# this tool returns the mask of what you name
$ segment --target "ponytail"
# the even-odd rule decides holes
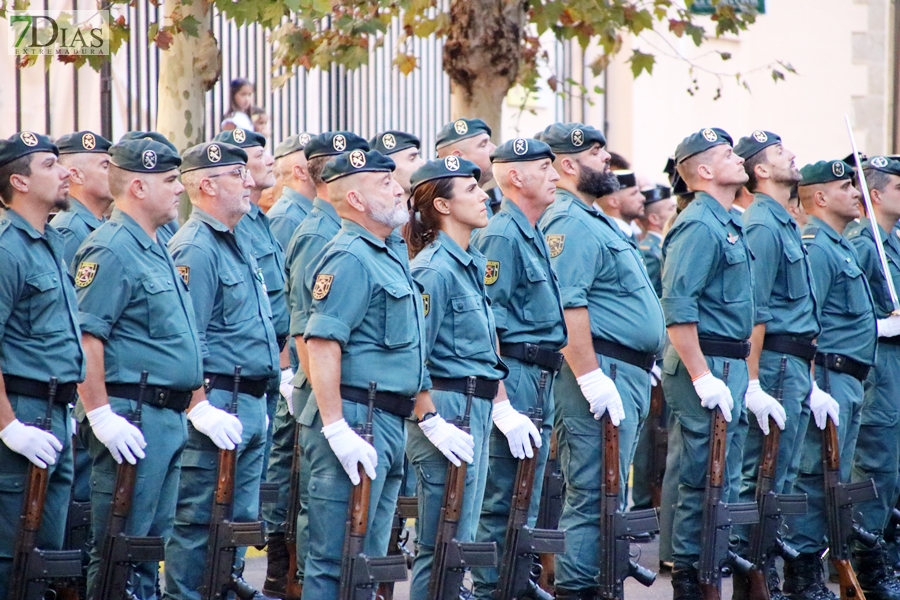
[[[436,239],[441,223],[441,216],[434,206],[434,199],[439,198],[452,199],[453,193],[453,177],[445,177],[424,182],[417,186],[410,199],[412,208],[406,234],[410,258],[414,258],[419,252]]]

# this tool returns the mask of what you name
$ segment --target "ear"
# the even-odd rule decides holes
[[[713,172],[710,166],[702,163],[698,165],[697,170],[696,171],[699,177],[706,180],[713,180],[714,176]]]
[[[447,199],[440,197],[436,197],[433,201],[433,206],[436,211],[440,214],[445,215],[449,215],[450,211],[449,205],[449,201]]]
[[[366,205],[362,195],[355,190],[349,190],[346,195],[346,203],[355,210],[361,213],[366,213]]]
[[[309,180],[309,177],[306,165],[295,164],[292,168],[292,174],[295,179],[304,181]]]
[[[457,149],[453,149],[450,154],[458,157],[462,157],[462,153]]]
[[[145,181],[139,177],[135,177],[130,182],[128,187],[131,195],[136,198],[141,199],[146,199],[148,192],[148,188]]]
[[[825,207],[827,203],[825,194],[823,190],[817,190],[814,194],[814,201],[815,205],[821,208]]]
[[[873,204],[882,204],[881,191],[875,188],[869,190],[869,195],[871,200]]]
[[[521,173],[515,168],[508,169],[508,179],[511,185],[515,187],[520,189],[524,188],[524,179]]]
[[[29,190],[29,184],[28,177],[24,175],[18,174],[12,174],[9,179],[11,186],[17,191],[24,194],[27,194]]]
[[[208,196],[213,197],[217,196],[216,190],[212,180],[208,178],[200,180],[199,190],[204,194]]]
[[[578,171],[575,165],[575,161],[571,157],[565,156],[559,160],[559,167],[561,167],[557,170],[566,175],[576,176]]]
[[[68,167],[70,181],[78,185],[82,185],[85,183],[84,176],[83,172],[79,168],[75,167]]]
[[[771,178],[770,165],[766,163],[760,163],[755,165],[753,170],[755,175],[758,180]]]

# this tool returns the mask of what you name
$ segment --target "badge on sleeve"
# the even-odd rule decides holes
[[[75,278],[75,284],[77,287],[84,288],[90,285],[95,277],[98,270],[98,264],[90,262],[81,262],[78,268]]]
[[[321,300],[327,297],[330,291],[334,276],[329,274],[321,274],[317,276],[314,286],[312,294],[313,299],[317,300]]]
[[[565,240],[565,234],[553,234],[546,236],[546,242],[547,242],[551,258],[554,258],[558,256],[563,252]]]
[[[176,268],[186,286],[189,285],[190,273],[190,266],[177,266]]]
[[[485,278],[485,284],[490,285],[494,284],[498,280],[500,269],[500,261],[492,261],[488,260],[486,265]]]
[[[430,309],[430,294],[424,294],[423,292],[422,296],[424,312],[424,316],[428,316]]]

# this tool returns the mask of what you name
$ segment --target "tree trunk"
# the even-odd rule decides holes
[[[171,24],[171,14],[176,9],[180,11],[182,17],[193,16],[199,21],[198,36],[194,37],[182,32],[175,35],[169,48],[160,53],[160,71],[158,87],[159,100],[156,129],[165,136],[182,152],[189,147],[206,141],[205,123],[205,92],[212,88],[219,76],[221,60],[216,41],[209,28],[209,2],[205,0],[195,0],[190,4],[183,4],[177,0],[165,0],[164,8],[165,24]],[[179,210],[183,221],[190,212],[190,204],[185,194]]]
[[[526,4],[518,0],[452,0],[450,10],[450,26],[443,52],[443,66],[451,81],[451,118],[481,118],[491,127],[495,143],[499,140],[503,102],[510,88],[515,82],[518,74],[522,48],[522,37],[526,19]]]

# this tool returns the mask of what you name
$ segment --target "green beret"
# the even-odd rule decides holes
[[[652,188],[641,191],[645,199],[644,202],[644,206],[648,206],[652,204],[671,197],[672,191],[668,186],[657,184]]]
[[[516,138],[503,143],[499,146],[490,154],[491,163],[523,162],[540,160],[546,158],[554,160],[555,156],[548,145],[544,142],[531,138]]]
[[[435,147],[436,150],[461,140],[473,137],[485,133],[490,136],[492,131],[482,119],[471,119],[461,118],[446,124],[438,131]]]
[[[679,164],[690,157],[703,152],[718,145],[732,145],[733,141],[729,134],[720,128],[706,128],[684,138],[681,143],[677,146],[675,153],[675,163]]]
[[[328,161],[322,172],[322,181],[329,183],[343,177],[359,173],[372,172],[391,172],[396,168],[393,160],[374,150],[366,152],[359,148],[350,152],[344,153]]]
[[[134,140],[121,141],[109,148],[110,163],[124,170],[139,173],[164,173],[178,168],[182,162],[181,157],[169,147],[159,142],[147,138]]]
[[[53,143],[49,137],[28,131],[24,131],[14,134],[6,140],[0,140],[0,166],[7,164],[19,158],[33,153],[42,152],[51,152],[58,156],[59,152],[57,146]]]
[[[782,140],[778,135],[771,132],[760,130],[756,130],[749,136],[741,138],[735,146],[734,151],[737,155],[746,160],[768,147],[773,145],[780,144]]]
[[[59,138],[56,142],[60,154],[89,153],[107,153],[111,146],[111,142],[103,137],[90,131],[86,130],[67,134]]]
[[[131,131],[133,132],[128,132],[121,137],[119,141],[120,143],[124,141],[147,138],[167,145],[172,150],[177,153],[179,151],[174,144],[163,135],[154,131]]]
[[[243,148],[257,147],[259,146],[266,147],[266,139],[262,134],[252,131],[240,128],[236,128],[235,130],[223,131],[216,136],[212,141],[222,142]]]
[[[235,145],[222,142],[209,142],[196,145],[186,150],[183,155],[182,173],[195,170],[234,165],[245,165],[248,157],[243,149]]]
[[[287,138],[283,141],[275,149],[273,157],[277,159],[295,152],[302,151],[309,142],[311,138],[310,134],[306,133],[301,133]]]
[[[853,177],[854,169],[848,164],[841,160],[834,160],[832,161],[821,161],[804,166],[800,170],[802,178],[798,185],[802,186],[809,185],[826,183],[837,180],[850,179]]]
[[[415,190],[418,185],[425,182],[438,179],[458,177],[473,177],[476,181],[480,179],[481,171],[474,163],[466,159],[452,155],[445,158],[427,162],[413,173],[410,178],[411,190]]]
[[[405,132],[394,130],[389,130],[376,135],[368,142],[371,149],[376,150],[385,155],[389,155],[413,147],[419,149],[421,146],[420,140],[415,136]]]
[[[884,156],[876,156],[871,158],[870,158],[863,164],[864,168],[871,169],[894,175],[900,175],[900,161]]]
[[[607,143],[606,139],[601,131],[591,126],[578,123],[556,123],[549,126],[539,134],[539,139],[549,145],[552,151],[557,154],[569,154],[578,153],[590,149],[595,142],[604,147]]]
[[[312,137],[306,145],[303,151],[308,159],[310,159],[322,156],[334,156],[355,150],[360,150],[367,152],[371,149],[365,139],[349,131],[336,131],[323,133]]]
[[[629,170],[617,170],[613,172],[617,179],[621,189],[638,186],[637,185],[636,177],[634,172]]]

